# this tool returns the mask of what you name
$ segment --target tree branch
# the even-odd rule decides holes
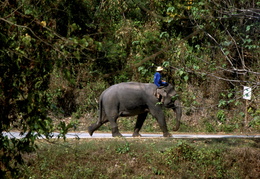
[[[64,56],[66,56],[63,52],[56,48],[53,48],[55,47],[51,44],[43,40],[35,34],[33,30],[30,28],[26,26],[16,24],[3,18],[0,18],[0,20],[1,20],[9,24],[13,25],[17,27],[24,28],[30,31],[33,35],[35,37],[42,42],[47,45],[52,47],[54,50],[58,52]]]

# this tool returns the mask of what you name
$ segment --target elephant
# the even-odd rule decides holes
[[[174,131],[178,130],[180,126],[180,121],[182,114],[182,110],[180,102],[176,93],[172,85],[170,84],[160,90],[164,91],[158,95],[157,92],[158,87],[152,83],[127,82],[111,85],[110,87],[103,91],[99,99],[99,118],[97,122],[89,126],[88,129],[90,136],[101,126],[105,123],[110,122],[113,137],[122,137],[122,135],[119,131],[117,123],[117,120],[119,117],[138,116],[134,129],[133,137],[141,137],[139,132],[141,129],[146,118],[148,113],[155,117],[163,133],[163,137],[171,137],[171,134],[169,133],[162,108],[164,107],[173,109],[176,114],[176,125]],[[159,101],[163,98],[163,102]]]

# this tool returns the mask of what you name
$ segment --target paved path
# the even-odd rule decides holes
[[[259,138],[260,140],[260,134],[254,135],[229,135],[211,134],[173,134],[171,138],[183,138],[181,139],[190,138],[198,139],[215,138]],[[112,134],[110,133],[94,133],[92,137],[87,133],[83,132],[71,132],[66,134],[66,138],[82,138],[80,139],[87,138],[112,138]],[[25,135],[21,136],[19,132],[11,132],[9,133],[3,132],[4,136],[8,136],[10,138],[23,138],[24,136]],[[140,138],[158,138],[163,137],[162,134],[151,134],[141,133],[142,137]],[[123,133],[122,135],[126,138],[132,138],[132,134],[127,134]],[[58,133],[53,133],[53,137],[56,138],[60,134]]]

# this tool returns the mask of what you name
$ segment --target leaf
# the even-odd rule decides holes
[[[136,45],[140,44],[140,41],[134,41],[133,40],[132,45]]]
[[[170,62],[168,61],[164,61],[162,65],[164,67],[169,67],[170,66]]]
[[[247,27],[246,25],[246,30],[247,32],[250,31],[251,27],[249,24]]]
[[[174,12],[175,8],[176,7],[169,7],[167,10],[167,12]]]
[[[188,75],[185,75],[184,78],[185,81],[187,82],[189,78]]]
[[[195,65],[193,65],[193,69],[195,70],[199,70],[199,66]]]
[[[181,71],[180,69],[179,74],[181,77],[184,73],[184,71],[182,70]]]
[[[160,34],[160,38],[166,37],[164,38],[169,38],[169,34],[167,32],[163,32]]]
[[[32,14],[32,11],[30,9],[26,9],[28,10],[25,10],[25,14],[27,15]]]

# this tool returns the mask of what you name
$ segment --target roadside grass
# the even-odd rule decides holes
[[[197,115],[189,116],[183,115],[181,120],[181,124],[178,132],[207,133],[242,133],[246,134],[255,133],[259,133],[260,128],[260,124],[254,125],[244,126],[244,118],[237,118],[235,119],[231,118],[224,122],[219,122],[213,114],[211,117],[204,117],[199,114],[195,114]],[[76,123],[75,128],[71,129],[71,131],[75,130],[76,131],[87,131],[88,126],[92,124],[97,122],[98,118],[97,112],[93,112],[87,113],[79,118],[73,117],[75,116],[61,119],[68,123],[72,122]],[[137,116],[131,117],[121,117],[117,120],[120,132],[128,132],[132,133],[134,131],[134,127],[136,122]],[[148,114],[148,115],[140,132],[144,132],[161,133],[161,130],[156,120],[152,115]],[[175,119],[176,117],[174,111],[165,109],[165,115],[168,128],[171,133],[175,125]],[[110,123],[108,122],[101,126],[98,130],[104,132],[111,132]],[[59,123],[60,119],[56,119],[53,123]]]
[[[38,150],[34,153],[24,155],[25,162],[20,171],[21,171],[19,178],[29,178],[33,179],[46,178],[62,178],[66,179],[87,178],[130,178],[135,179],[158,178],[242,178],[260,178],[260,144],[258,139],[253,140],[247,139],[179,139],[161,138],[157,139],[133,138],[113,138],[111,139],[72,139],[64,141],[58,140],[48,142],[43,140],[38,140]]]

